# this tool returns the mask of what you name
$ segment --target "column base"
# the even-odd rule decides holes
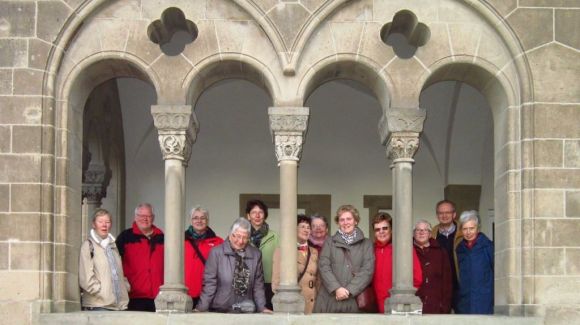
[[[398,290],[394,291],[389,299],[385,300],[384,306],[385,314],[400,315],[422,315],[422,303],[419,297],[415,296],[415,290],[414,288],[410,290]]]
[[[166,284],[160,287],[160,291],[158,295],[155,299],[156,312],[161,313],[188,313],[192,312],[193,307],[193,303],[191,297],[187,293],[187,288],[181,284]]]
[[[287,286],[281,285],[278,289],[272,300],[274,312],[278,313],[282,313],[303,314],[305,307],[305,301],[302,295],[298,286]]]

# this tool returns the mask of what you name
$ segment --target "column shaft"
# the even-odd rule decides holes
[[[183,218],[185,186],[185,169],[181,160],[167,159],[165,162],[165,232],[164,255],[164,280],[165,284],[183,284],[183,267],[178,267],[183,265],[183,247],[184,237],[183,228],[184,222]]]
[[[297,257],[297,251],[296,247],[297,237],[296,217],[297,213],[297,161],[282,161],[280,164],[280,195],[281,225],[281,240],[280,244],[281,256],[285,256],[281,261],[281,272],[280,283],[283,285],[297,286],[297,269],[296,265]]]
[[[399,162],[394,165],[393,172],[393,176],[396,180],[395,185],[395,196],[394,213],[395,217],[394,222],[394,268],[393,287],[392,291],[397,292],[401,292],[414,293],[413,280],[413,272],[409,272],[413,266],[412,252],[413,248],[413,243],[411,234],[413,226],[412,222],[413,218],[412,213],[412,166],[410,162]]]

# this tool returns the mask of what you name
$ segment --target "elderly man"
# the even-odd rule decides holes
[[[185,284],[188,289],[188,293],[192,298],[194,308],[197,303],[201,292],[205,265],[211,250],[225,241],[216,235],[214,231],[209,226],[209,211],[201,206],[197,206],[192,209],[190,214],[191,224],[185,232],[185,247],[184,251],[185,277]]]
[[[154,298],[158,295],[160,286],[164,283],[164,236],[162,231],[153,224],[155,215],[154,214],[152,205],[148,203],[140,203],[135,209],[134,221],[131,228],[124,230],[118,237],[116,243],[123,261],[123,271],[131,286],[129,294],[129,299],[128,310],[139,311],[150,311],[155,312]]]
[[[458,280],[457,276],[458,270],[457,258],[455,250],[463,238],[462,232],[457,225],[457,216],[455,203],[449,200],[441,200],[436,205],[436,213],[439,224],[432,228],[432,235],[447,252],[449,257],[450,263],[452,270],[453,288],[454,292],[453,305],[455,305],[455,293],[458,287]]]
[[[439,244],[437,240],[431,238],[431,226],[429,222],[422,220],[416,223],[414,229],[414,247],[422,267],[423,275],[423,283],[417,292],[417,296],[421,298],[423,305],[423,314],[446,314],[451,312],[452,288],[452,277],[448,254]]]

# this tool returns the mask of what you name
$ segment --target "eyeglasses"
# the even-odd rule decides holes
[[[235,234],[231,234],[231,235],[236,241],[247,242],[249,241],[249,236],[245,235]]]
[[[414,231],[418,233],[427,233],[431,231],[428,229],[415,229]]]
[[[203,216],[197,216],[190,218],[195,221],[206,221],[207,219],[207,217]]]
[[[153,218],[153,215],[147,215],[141,214],[137,214],[136,216],[141,219],[146,219]]]
[[[376,232],[380,232],[381,230],[386,231],[387,231],[391,228],[388,226],[382,226],[384,227],[374,228],[375,233]]]

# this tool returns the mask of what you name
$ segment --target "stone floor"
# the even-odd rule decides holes
[[[441,324],[454,325],[544,325],[544,319],[536,317],[481,316],[453,315],[405,316],[377,315],[345,314],[318,314],[305,316],[301,315],[276,314],[272,315],[254,314],[243,315],[237,314],[202,313],[194,314],[158,314],[139,312],[73,312],[75,313],[47,314],[42,314],[39,319],[39,324],[62,325],[79,325],[83,324],[114,325],[146,324],[165,325],[181,324],[212,325],[237,325],[246,324],[257,325],[266,324],[309,325],[313,324],[320,325],[328,324],[363,325],[379,324],[400,325],[437,325]]]

